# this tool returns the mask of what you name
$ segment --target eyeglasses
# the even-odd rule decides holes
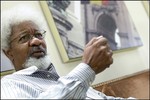
[[[30,34],[30,33],[26,31],[24,32],[22,32],[22,34],[15,38],[10,41],[11,44],[14,40],[18,39],[18,43],[23,44],[21,43],[25,43],[29,41],[34,37],[39,39],[42,40],[45,36],[46,31],[44,30],[37,30],[37,32],[36,30],[34,34]]]

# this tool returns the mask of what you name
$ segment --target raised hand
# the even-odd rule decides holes
[[[113,62],[113,60],[112,55],[113,55],[112,51],[109,46],[107,42],[107,39],[102,36],[98,36],[100,37],[95,37],[91,39],[93,40],[89,41],[89,42],[85,47],[82,59],[83,63],[85,63],[89,65],[94,71],[97,74],[101,72],[111,65]]]

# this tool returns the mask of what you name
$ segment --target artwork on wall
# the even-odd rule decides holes
[[[85,45],[94,37],[96,37],[102,35],[107,38],[111,49],[114,51],[116,51],[129,48],[134,47],[142,46],[142,43],[138,33],[133,22],[131,18],[124,2],[122,1],[83,1],[85,0],[79,1],[70,1],[66,0],[68,1],[41,1],[40,3],[48,23],[51,31],[53,35],[58,48],[63,61],[66,62],[73,61],[81,58],[82,56]]]

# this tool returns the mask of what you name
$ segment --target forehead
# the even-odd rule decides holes
[[[38,24],[37,26],[34,22],[30,21],[23,21],[25,22],[21,22],[20,24],[12,26],[12,35],[19,34],[19,32],[26,30],[33,31],[34,30],[38,30],[39,29]]]

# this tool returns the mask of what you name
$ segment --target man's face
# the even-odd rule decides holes
[[[46,44],[43,38],[39,38],[33,37],[31,39],[27,39],[27,38],[36,33],[39,33],[36,31],[39,31],[39,27],[34,23],[30,21],[27,21],[23,22],[18,25],[14,25],[12,28],[12,34],[10,40],[11,41],[10,44],[10,49],[7,51],[5,51],[6,56],[7,55],[14,65],[16,70],[18,70],[23,69],[23,65],[29,58],[30,57],[34,58],[39,59],[45,56],[47,52],[46,51]],[[37,34],[36,36],[39,37],[41,36]],[[29,40],[27,41],[24,40]],[[36,63],[35,61],[34,63]]]

